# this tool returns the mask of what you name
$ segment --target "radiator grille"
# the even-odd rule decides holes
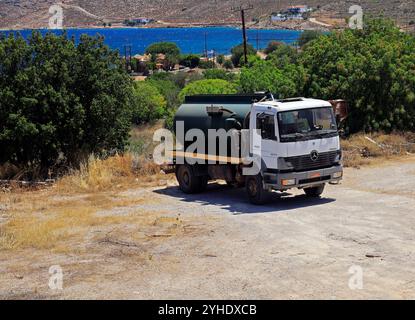
[[[332,151],[334,152],[330,152],[322,153],[318,154],[318,158],[313,161],[313,160],[310,154],[306,155],[284,158],[286,162],[290,162],[293,166],[295,171],[300,171],[304,170],[315,169],[333,166],[335,162],[337,151]]]

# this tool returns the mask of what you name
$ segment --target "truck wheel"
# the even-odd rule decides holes
[[[304,189],[305,194],[309,197],[320,197],[323,192],[325,188],[325,184],[320,185],[315,187],[307,188]]]
[[[192,167],[186,164],[187,165],[179,165],[176,170],[176,177],[179,183],[179,186],[182,191],[187,194],[192,194],[201,192],[205,189],[207,185],[208,179],[207,177],[201,177],[195,175]]]
[[[269,193],[264,189],[263,184],[262,176],[260,175],[255,175],[257,176],[253,176],[247,177],[246,182],[246,191],[249,199],[251,203],[258,205],[262,205],[266,203],[269,198]]]

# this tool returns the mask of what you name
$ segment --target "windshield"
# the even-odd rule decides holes
[[[283,112],[278,113],[279,129],[282,142],[313,139],[333,136],[337,136],[337,126],[332,108],[328,107],[321,108],[319,108],[296,110]]]

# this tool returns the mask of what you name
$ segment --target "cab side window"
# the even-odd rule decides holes
[[[262,113],[257,115],[257,121],[256,126],[259,131],[260,129],[262,139],[269,140],[277,140],[275,132],[275,117],[272,115],[270,115]]]

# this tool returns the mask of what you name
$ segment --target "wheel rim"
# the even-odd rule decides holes
[[[248,189],[251,196],[256,196],[257,192],[257,186],[254,180],[250,180],[248,184]]]

